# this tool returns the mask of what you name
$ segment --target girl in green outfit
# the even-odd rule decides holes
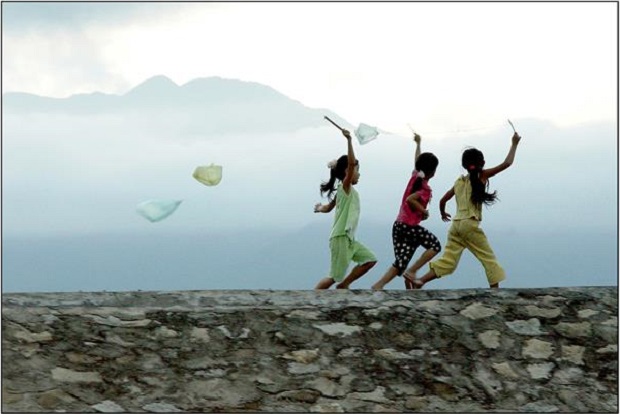
[[[352,187],[358,183],[360,175],[358,162],[355,157],[352,145],[350,131],[343,129],[342,132],[348,142],[348,154],[342,156],[336,161],[332,161],[328,166],[330,170],[330,179],[320,186],[321,195],[327,194],[328,204],[315,204],[314,213],[327,213],[336,208],[330,239],[331,267],[329,276],[320,280],[314,289],[329,289],[335,282],[339,282],[336,288],[341,289],[347,289],[349,285],[369,271],[377,262],[376,257],[373,252],[355,239],[355,232],[358,224],[360,213],[359,193]],[[345,274],[351,261],[358,263],[345,278]],[[341,182],[334,188],[337,180]],[[336,196],[332,197],[335,190]]]

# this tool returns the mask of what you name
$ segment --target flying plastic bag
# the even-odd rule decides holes
[[[137,205],[136,212],[151,222],[157,222],[162,220],[169,216],[176,210],[183,200],[147,200]]]
[[[360,123],[354,133],[358,140],[361,145],[365,144],[373,140],[377,137],[379,133],[377,128],[363,123]],[[327,116],[324,116],[324,118],[336,127],[342,131],[345,130],[337,124]]]
[[[201,183],[207,186],[213,186],[218,185],[222,178],[222,166],[216,165],[212,163],[208,166],[199,166],[194,170],[193,175],[194,178]]]
[[[365,144],[373,140],[377,137],[379,133],[377,128],[368,125],[361,122],[358,127],[354,132],[355,136],[356,136],[360,144]]]

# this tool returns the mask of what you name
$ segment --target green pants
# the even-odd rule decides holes
[[[473,219],[453,220],[448,235],[448,239],[442,257],[437,260],[430,263],[430,267],[438,277],[446,276],[454,272],[459,262],[464,249],[468,249],[481,263],[485,270],[488,281],[490,285],[497,283],[505,279],[505,274],[504,269],[500,266],[483,230],[479,227],[480,221]]]
[[[330,277],[338,282],[343,280],[347,270],[351,261],[362,264],[378,260],[373,252],[359,242],[350,239],[347,235],[333,237],[330,240],[331,264]]]

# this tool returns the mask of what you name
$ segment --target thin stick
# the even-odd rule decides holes
[[[411,126],[408,122],[407,125],[413,134],[416,135],[417,133]]]
[[[515,133],[516,133],[516,130],[512,122],[508,119],[508,122],[512,128]]]
[[[324,116],[324,118],[336,127],[342,131],[343,131],[343,128],[338,125],[328,117],[326,116]]]

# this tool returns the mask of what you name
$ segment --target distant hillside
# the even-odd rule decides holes
[[[39,113],[58,113],[74,115],[115,114],[156,117],[179,114],[190,120],[189,129],[201,134],[250,132],[255,133],[291,131],[308,127],[325,126],[323,116],[326,115],[348,127],[352,127],[346,120],[326,109],[309,108],[268,86],[257,83],[217,77],[197,78],[181,86],[164,76],[154,76],[122,95],[104,94],[99,92],[73,95],[67,98],[53,98],[17,92],[3,94],[3,113],[8,114]]]

